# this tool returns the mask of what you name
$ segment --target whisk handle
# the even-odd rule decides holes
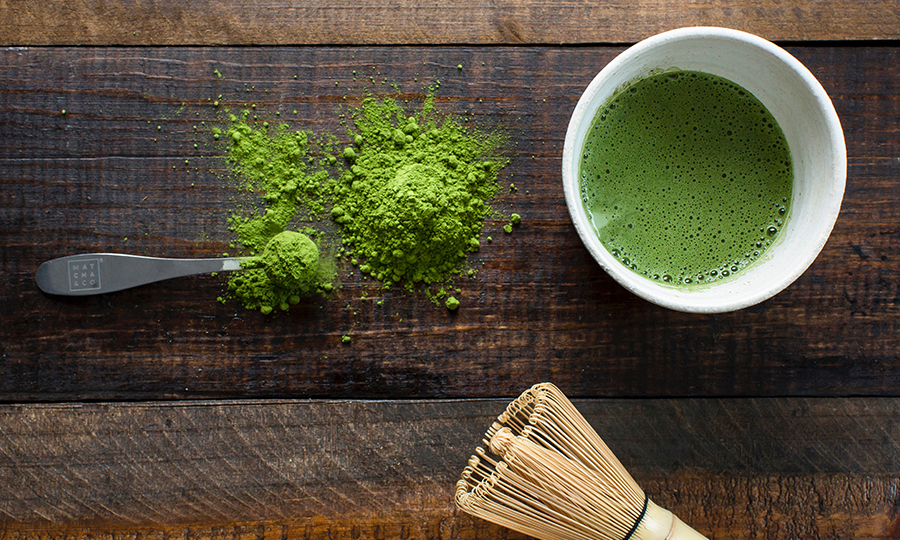
[[[707,538],[686,524],[671,512],[648,500],[647,507],[643,518],[639,523],[632,537],[633,540],[708,540]]]

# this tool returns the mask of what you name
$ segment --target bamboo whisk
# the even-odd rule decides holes
[[[501,459],[493,459],[484,448],[478,447],[463,471],[456,490],[456,502],[459,508],[473,515],[542,540],[707,540],[671,513],[651,502],[591,426],[557,387],[549,383],[541,383],[532,387],[511,403],[487,431],[482,445]]]

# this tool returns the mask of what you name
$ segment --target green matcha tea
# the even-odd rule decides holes
[[[790,209],[794,171],[786,139],[771,113],[748,91],[727,79],[700,72],[674,70],[637,80],[616,94],[598,111],[585,142],[581,173],[581,198],[598,237],[611,254],[634,271],[655,280],[691,286],[726,278],[751,264],[775,241]]]

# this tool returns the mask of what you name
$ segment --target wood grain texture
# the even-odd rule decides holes
[[[295,538],[522,538],[456,511],[451,500],[455,481],[490,421],[506,407],[507,400],[450,401],[276,401],[149,403],[54,405],[6,405],[0,411],[0,538],[91,538],[104,537]],[[900,500],[900,402],[894,399],[779,399],[575,400],[576,405],[651,497],[712,538],[889,538]]]
[[[601,2],[538,0],[474,3],[463,0],[402,0],[397,2],[320,0],[313,2],[166,0],[153,2],[4,0],[0,5],[0,45],[201,45],[516,44],[614,43],[634,42],[659,32],[685,26],[724,26],[756,33],[772,41],[900,39],[900,9],[894,0],[830,0],[815,2],[764,0],[605,0]]]
[[[403,48],[5,49],[0,56],[0,401],[301,397],[489,397],[514,394],[523,385],[547,378],[567,387],[572,396],[891,395],[900,394],[900,230],[898,132],[900,124],[899,55],[897,47],[790,47],[831,94],[845,130],[850,167],[844,204],[834,232],[816,262],[797,282],[768,302],[736,313],[710,316],[679,314],[648,304],[620,288],[590,258],[569,220],[559,180],[560,157],[567,120],[584,86],[623,47]],[[223,122],[212,99],[240,108],[255,104],[258,118],[343,136],[340,114],[367,92],[395,92],[413,106],[423,98],[423,86],[440,79],[437,108],[510,135],[510,164],[500,180],[519,189],[500,193],[495,206],[522,214],[524,223],[511,236],[500,232],[501,223],[489,222],[483,232],[496,240],[471,259],[479,274],[459,282],[463,305],[456,313],[432,305],[424,295],[381,289],[344,266],[343,287],[333,298],[306,301],[283,316],[268,317],[214,301],[224,290],[223,277],[184,278],[100,297],[69,299],[41,294],[32,278],[42,260],[83,252],[122,251],[149,256],[202,257],[229,251],[228,223],[236,190],[210,130]]]

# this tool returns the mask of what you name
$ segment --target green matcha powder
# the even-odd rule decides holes
[[[397,102],[391,99],[366,98],[356,114],[355,148],[350,146],[343,152],[350,166],[341,176],[334,190],[332,216],[341,226],[344,241],[362,261],[360,269],[386,285],[402,281],[409,290],[419,283],[441,283],[462,270],[467,253],[480,249],[480,234],[484,220],[492,211],[488,203],[498,190],[497,173],[508,161],[492,157],[499,144],[499,139],[466,130],[454,119],[446,119],[440,126],[430,114],[433,99],[427,99],[421,115],[407,117]]]
[[[352,143],[337,156],[326,147],[317,160],[310,155],[315,140],[310,132],[292,131],[288,126],[250,125],[248,111],[241,117],[230,115],[231,124],[224,136],[229,145],[229,158],[242,187],[262,200],[260,207],[236,212],[230,224],[238,242],[249,254],[244,270],[233,274],[228,283],[229,294],[248,308],[270,313],[277,309],[286,310],[305,296],[332,291],[335,278],[334,255],[349,257],[360,270],[388,287],[397,283],[412,291],[418,285],[437,285],[440,289],[429,296],[436,302],[447,296],[446,289],[463,271],[468,253],[480,250],[483,221],[494,212],[488,202],[498,191],[497,175],[509,160],[498,156],[503,138],[462,126],[455,118],[438,116],[433,109],[434,98],[430,92],[419,112],[408,117],[396,99],[367,97],[352,113],[354,127],[348,130]],[[340,247],[327,253],[322,252],[323,231],[299,223],[315,223],[329,215],[339,227]],[[456,309],[460,301],[451,297],[446,307]]]

